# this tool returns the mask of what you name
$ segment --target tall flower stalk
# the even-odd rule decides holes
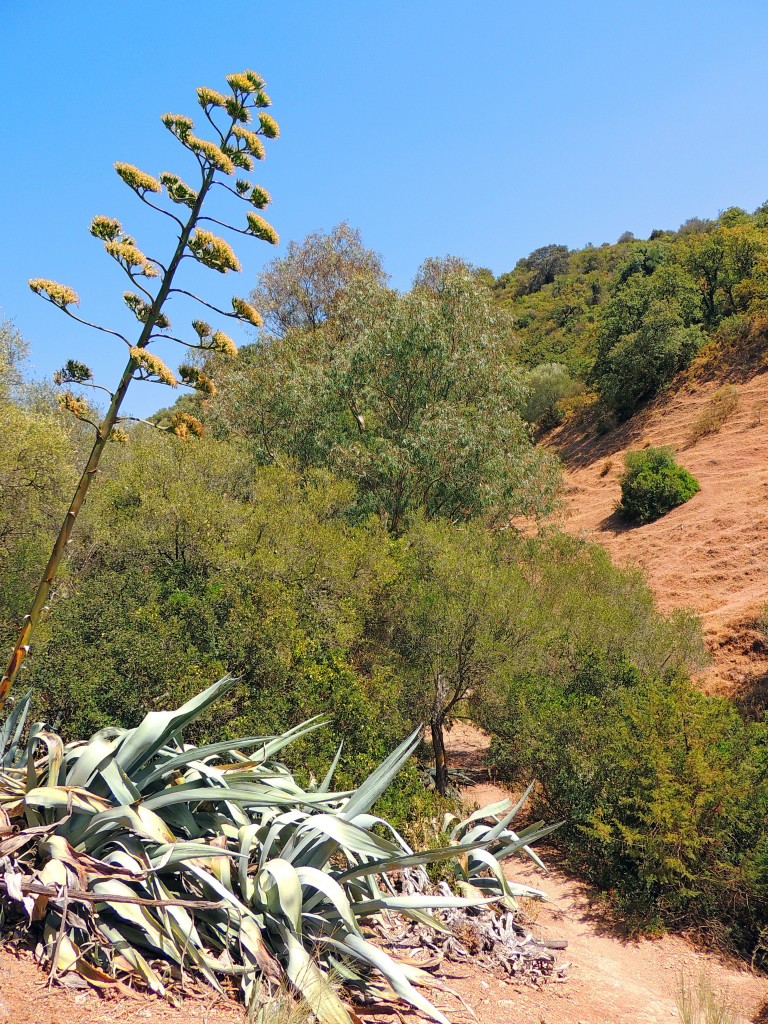
[[[176,246],[168,265],[144,254],[115,218],[95,216],[89,228],[130,279],[131,288],[122,298],[142,327],[133,341],[120,332],[85,320],[72,310],[80,303],[74,289],[50,280],[34,279],[29,282],[31,289],[78,322],[118,338],[128,349],[128,362],[114,391],[95,383],[89,366],[70,359],[54,378],[59,385],[97,388],[109,394],[109,407],[100,422],[93,421],[89,403],[67,388],[60,397],[62,406],[95,429],[94,444],[57,537],[43,575],[0,684],[0,711],[29,650],[31,637],[44,610],[75,523],[108,441],[120,437],[121,409],[130,384],[138,378],[176,387],[180,384],[211,394],[214,384],[196,364],[182,364],[176,375],[150,347],[155,341],[170,340],[194,350],[236,355],[237,348],[231,338],[202,320],[192,321],[193,341],[173,335],[164,306],[173,294],[185,295],[220,315],[260,326],[262,317],[252,305],[236,295],[228,312],[173,284],[183,260],[191,259],[219,273],[238,272],[241,266],[229,243],[208,228],[209,223],[277,245],[278,237],[272,226],[257,213],[271,202],[266,190],[238,173],[251,171],[265,155],[264,140],[279,137],[277,122],[263,109],[271,105],[261,76],[250,70],[227,76],[228,94],[202,87],[196,93],[214,139],[199,138],[192,120],[184,115],[164,114],[161,121],[183,147],[193,155],[199,167],[199,186],[193,189],[174,173],[163,172],[157,178],[127,163],[116,162],[115,171],[141,201],[174,222],[178,229]],[[213,186],[219,186],[249,206],[243,228],[203,215],[204,204]],[[203,431],[196,418],[178,411],[166,429],[183,439]],[[165,197],[162,206],[149,197]]]

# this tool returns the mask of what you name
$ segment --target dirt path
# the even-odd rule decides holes
[[[566,939],[569,947],[560,956],[571,964],[566,981],[536,987],[510,984],[465,965],[446,964],[442,979],[473,1009],[480,1024],[663,1024],[676,1020],[675,993],[679,977],[709,976],[715,989],[728,995],[741,1014],[739,1024],[768,1019],[768,980],[696,949],[680,937],[666,936],[656,940],[626,941],[581,883],[555,868],[545,877],[532,865],[514,858],[507,868],[508,877],[544,889],[554,902],[529,906],[533,933],[549,939]],[[45,976],[27,954],[20,959],[0,946],[0,1024],[194,1024],[246,1024],[242,1008],[216,1001],[212,996],[187,1000],[177,1009],[152,997],[102,997],[90,990],[47,989]],[[449,756],[454,767],[481,768],[489,739],[480,729],[462,721],[448,735]],[[467,806],[483,805],[509,795],[489,780],[464,790],[463,797]],[[389,1008],[377,1013],[361,1013],[362,1024],[416,1024],[424,1018]],[[473,1019],[456,999],[438,992],[435,1001],[456,1024],[465,1024]]]
[[[533,931],[548,938],[566,939],[569,947],[561,956],[572,964],[567,982],[538,989],[516,990],[476,975],[459,979],[455,986],[476,1010],[483,1024],[600,1024],[658,1024],[676,1019],[675,992],[680,976],[697,978],[703,973],[710,978],[714,988],[729,995],[744,1021],[765,1020],[759,1015],[768,1002],[768,980],[696,949],[681,937],[667,936],[653,940],[629,941],[622,937],[582,884],[555,868],[545,877],[529,862],[513,859],[506,870],[509,878],[543,888],[553,900],[553,905],[535,904]],[[487,748],[488,737],[469,723],[458,723],[450,733],[448,747],[453,766],[476,765]],[[467,805],[482,804],[510,795],[489,781],[462,792]]]

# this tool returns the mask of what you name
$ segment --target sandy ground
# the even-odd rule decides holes
[[[555,868],[545,876],[529,862],[514,859],[507,868],[508,877],[545,889],[552,903],[529,905],[530,926],[537,936],[568,941],[568,947],[558,956],[570,964],[566,979],[538,987],[511,984],[469,966],[446,964],[441,979],[472,1007],[480,1024],[664,1024],[678,1018],[674,996],[681,977],[696,979],[705,973],[715,990],[727,997],[739,1011],[739,1024],[768,1020],[768,979],[749,972],[738,964],[722,961],[676,936],[628,941],[583,884]],[[27,955],[19,958],[0,948],[0,1024],[194,1024],[245,1024],[242,1008],[217,1002],[212,996],[187,1000],[177,1009],[151,997],[104,997],[90,991],[46,987],[46,978]],[[459,722],[449,734],[448,750],[452,765],[476,769],[481,767],[489,738],[472,724]],[[468,807],[487,804],[509,794],[488,780],[465,790],[462,796]],[[416,1024],[420,1016],[384,1007],[379,1013],[360,1012],[362,1024]],[[457,1024],[473,1020],[458,1000],[447,994],[432,993],[433,1000]]]
[[[700,614],[713,663],[700,679],[705,689],[763,703],[768,693],[768,639],[754,626],[757,615],[768,602],[768,372],[736,386],[741,400],[738,410],[717,433],[703,437],[690,447],[685,446],[692,425],[709,403],[719,382],[685,386],[634,417],[629,423],[599,439],[572,438],[565,429],[550,440],[568,467],[567,512],[563,522],[564,529],[605,546],[616,561],[642,566],[663,610],[686,607]],[[614,515],[625,451],[651,445],[673,445],[679,461],[697,477],[702,489],[691,500],[654,523],[628,528]]]

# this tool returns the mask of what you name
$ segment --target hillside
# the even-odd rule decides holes
[[[686,606],[701,615],[712,663],[701,675],[701,684],[707,689],[764,706],[768,679],[768,641],[754,622],[768,599],[768,417],[764,412],[768,395],[768,374],[759,373],[753,378],[730,385],[738,390],[738,408],[718,432],[703,437],[688,447],[689,432],[710,403],[722,381],[688,380],[606,435],[584,439],[569,423],[555,431],[548,440],[567,465],[567,509],[564,526],[570,532],[604,545],[616,561],[642,566],[663,610]],[[630,528],[614,515],[625,451],[651,445],[673,445],[680,461],[701,481],[701,491],[691,500],[654,523]]]

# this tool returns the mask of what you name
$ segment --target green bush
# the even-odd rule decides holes
[[[751,955],[768,932],[768,863],[765,823],[766,799],[765,767],[768,732],[764,723],[744,723],[730,701],[702,694],[679,673],[643,674],[629,659],[592,648],[576,653],[573,670],[564,665],[557,674],[543,672],[510,678],[503,701],[482,715],[482,722],[492,733],[491,764],[501,777],[520,784],[534,772],[539,780],[536,814],[543,813],[566,821],[555,837],[576,871],[605,893],[631,926],[641,930],[686,926],[702,927],[722,941]]]
[[[687,470],[676,463],[672,449],[668,447],[649,447],[641,451],[628,452],[625,457],[626,470],[621,479],[621,501],[617,508],[618,513],[624,518],[641,524],[651,522],[687,501],[701,489],[699,483]]]

